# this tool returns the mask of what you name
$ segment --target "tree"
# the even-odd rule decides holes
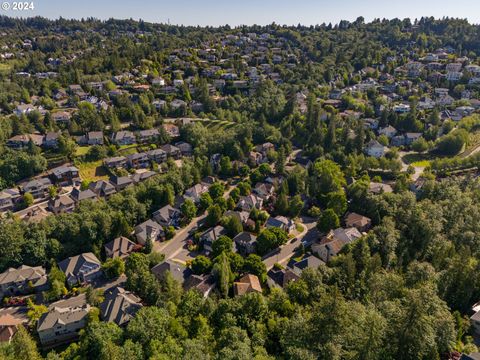
[[[230,216],[224,217],[222,224],[225,228],[227,232],[228,235],[232,238],[236,236],[238,234],[243,231],[243,226],[241,220],[236,216],[232,215]]]
[[[313,178],[310,179],[310,193],[318,198],[318,201],[325,202],[327,194],[341,191],[346,184],[346,181],[344,175],[339,166],[334,162],[330,160],[317,160],[313,166]]]
[[[34,199],[32,194],[28,192],[23,195],[23,203],[25,208],[32,206],[33,202],[34,204]]]
[[[42,358],[38,351],[37,346],[35,342],[24,327],[20,325],[17,330],[17,331],[13,337],[11,345],[12,352],[13,354],[12,359],[16,359],[41,360]]]
[[[215,202],[217,200],[224,194],[225,190],[225,186],[220,181],[216,181],[215,183],[211,185],[209,189],[209,193],[211,197]]]
[[[290,216],[294,218],[299,216],[303,208],[304,204],[304,203],[300,195],[295,195],[290,199],[289,206],[289,212]]]
[[[34,304],[32,300],[30,298],[28,299],[27,300],[27,309],[28,307],[27,315],[31,323],[31,324],[36,325],[37,321],[40,319],[41,315],[47,312],[48,312],[48,308],[44,305],[42,304],[38,305]]]
[[[206,219],[206,224],[211,227],[215,226],[216,225],[220,222],[222,215],[222,210],[218,204],[215,204],[210,206],[207,210],[208,213]]]
[[[199,255],[193,259],[191,263],[191,268],[194,273],[198,275],[206,274],[209,273],[212,268],[212,263],[210,259],[203,255]]]
[[[286,196],[285,192],[281,192],[278,196],[275,203],[275,209],[278,214],[285,215],[288,213],[289,209],[289,205],[287,195]]]
[[[342,188],[342,190],[335,192],[328,193],[326,196],[326,204],[327,208],[329,208],[335,211],[335,212],[338,216],[342,216],[345,212],[347,208],[347,200],[346,195],[344,190]]]
[[[213,272],[216,278],[219,290],[223,297],[226,298],[228,295],[230,284],[231,273],[229,261],[227,256],[225,252],[222,252],[217,258],[215,264],[213,268]]]
[[[232,239],[227,236],[223,235],[222,235],[212,243],[212,257],[215,258],[221,254],[223,252],[227,252],[228,254],[231,250],[232,252],[233,243]]]
[[[195,205],[192,200],[188,199],[186,199],[184,203],[183,203],[181,207],[181,211],[187,223],[190,223],[196,215],[197,211],[197,209]]]
[[[153,248],[153,243],[152,239],[148,236],[146,240],[144,248],[143,247],[143,252],[146,254],[150,254],[152,252]]]
[[[113,279],[113,278],[117,278],[125,272],[125,264],[123,260],[119,257],[115,257],[115,258],[108,259],[102,266],[102,268],[108,278]]]
[[[104,290],[102,289],[98,289],[91,287],[93,286],[88,286],[87,288],[86,295],[86,299],[87,303],[98,308],[100,305],[104,300]]]
[[[420,152],[424,152],[428,150],[428,144],[426,140],[422,137],[420,137],[420,138],[414,141],[411,146],[413,151]]]
[[[261,232],[257,238],[257,248],[256,246],[257,251],[260,255],[264,255],[270,251],[278,247],[283,244],[288,240],[288,236],[285,231],[281,229],[272,227],[265,229]]]
[[[244,271],[255,275],[259,278],[263,284],[266,280],[267,276],[267,272],[265,263],[262,261],[261,257],[255,254],[249,254],[245,260],[244,265]]]
[[[211,197],[210,193],[206,192],[202,194],[201,193],[200,200],[200,204],[199,202],[200,208],[205,210],[210,207],[213,203],[212,197]]]
[[[338,216],[334,210],[329,208],[324,211],[321,215],[317,224],[317,227],[321,232],[326,233],[333,229],[339,228],[340,224],[339,218]]]
[[[58,191],[57,192],[57,187],[53,186],[51,186],[48,188],[49,198],[54,199],[57,197]]]

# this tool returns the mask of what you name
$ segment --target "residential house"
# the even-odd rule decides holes
[[[34,198],[35,199],[44,198],[46,195],[50,186],[52,186],[52,182],[47,178],[41,178],[39,179],[35,179],[30,181],[26,184],[23,187],[23,193],[30,193]]]
[[[103,321],[116,323],[119,326],[125,326],[135,315],[142,307],[141,299],[136,296],[132,293],[120,287],[116,287],[106,293],[104,301],[100,304],[100,314]]]
[[[388,137],[389,138],[391,138],[397,134],[397,130],[392,126],[390,125],[388,126],[380,129],[379,132],[380,135],[384,135]]]
[[[274,217],[269,217],[265,225],[268,228],[274,227],[279,228],[283,230],[288,233],[292,232],[295,228],[295,223],[290,219],[283,216],[278,216]]]
[[[185,189],[184,197],[187,198],[191,199],[194,203],[198,203],[200,200],[200,196],[204,193],[208,192],[208,188],[209,187],[204,184],[200,183],[201,184],[196,184],[192,187],[186,190]]]
[[[316,253],[324,262],[328,262],[331,258],[337,255],[345,245],[361,237],[362,235],[356,228],[352,227],[350,228],[339,228],[331,231],[318,243],[312,245],[312,252]]]
[[[97,200],[97,194],[90,189],[85,190],[81,190],[78,188],[74,188],[71,193],[70,196],[75,203],[76,204],[80,203],[81,201],[88,200],[93,200],[93,201]]]
[[[249,152],[249,156],[248,158],[250,162],[256,165],[259,165],[263,163],[264,161],[264,156],[259,152],[251,151]]]
[[[422,135],[422,133],[417,133],[407,132],[405,135],[405,141],[406,145],[410,145],[415,141],[419,139]]]
[[[108,168],[122,168],[126,167],[127,163],[127,158],[123,156],[116,156],[118,157],[113,157],[104,159],[104,166]]]
[[[55,168],[50,171],[50,177],[54,183],[64,186],[67,185],[74,185],[79,182],[80,182],[79,169],[74,166],[62,166]]]
[[[41,343],[44,349],[48,349],[60,345],[66,344],[72,341],[78,340],[79,336],[79,331],[85,327],[87,323],[88,317],[91,307],[86,303],[84,294],[79,296],[58,302],[51,305],[48,312],[42,314],[37,323],[37,332]]]
[[[288,283],[296,281],[301,277],[288,268],[284,269],[276,269],[275,267],[268,271],[267,276],[267,283],[270,288],[284,288]]]
[[[229,210],[225,212],[224,216],[227,217],[233,217],[237,218],[242,225],[247,225],[248,223],[250,213],[246,211],[235,211]]]
[[[274,194],[275,190],[274,186],[272,184],[266,183],[257,183],[254,188],[253,191],[255,194],[265,201],[269,200]]]
[[[163,238],[165,234],[163,229],[161,225],[154,221],[150,219],[136,226],[134,232],[138,243],[144,246],[149,238],[153,242],[159,240]]]
[[[86,141],[88,145],[103,145],[104,143],[104,136],[102,131],[91,131],[86,134]]]
[[[68,284],[72,286],[78,283],[90,282],[102,276],[101,264],[97,257],[91,252],[82,253],[82,254],[65,259],[58,263],[59,269],[65,273]]]
[[[167,154],[164,150],[160,149],[156,149],[148,151],[146,153],[150,161],[160,164],[167,160]]]
[[[58,146],[58,140],[60,136],[60,133],[58,132],[49,132],[45,135],[44,139],[43,146],[47,148],[57,148]]]
[[[17,331],[19,326],[25,322],[23,320],[8,313],[0,314],[0,344],[9,343]]]
[[[303,257],[301,260],[297,261],[293,261],[289,266],[296,275],[301,276],[302,272],[307,269],[313,269],[315,270],[322,265],[325,265],[325,262],[321,260],[315,256],[311,254]]]
[[[358,214],[354,212],[351,212],[346,216],[345,221],[345,226],[348,228],[355,227],[358,231],[363,232],[367,231],[370,228],[371,224],[371,219],[362,215]]]
[[[72,117],[71,113],[64,111],[60,111],[58,112],[52,113],[51,118],[52,116],[52,119],[55,123],[66,124],[70,123],[70,121]]]
[[[253,194],[249,194],[251,195],[241,197],[238,202],[236,206],[238,208],[244,211],[250,212],[253,208],[261,209],[263,204],[263,199]]]
[[[480,336],[480,302],[478,302],[472,306],[472,310],[474,313],[470,318],[470,322],[473,332],[476,336]]]
[[[213,242],[217,240],[220,236],[225,235],[226,235],[227,232],[225,228],[219,225],[209,229],[200,235],[200,240],[203,245],[204,249],[209,252],[210,252],[214,249],[212,249]]]
[[[173,124],[167,123],[162,125],[163,128],[168,135],[173,138],[181,136],[180,135],[179,127]],[[173,105],[173,102],[172,103]]]
[[[123,176],[117,177],[119,176],[115,176],[111,178],[110,182],[112,183],[115,188],[117,192],[120,191],[133,184],[133,180],[128,176]]]
[[[389,193],[393,192],[393,188],[391,186],[387,184],[374,182],[370,182],[369,187],[369,192],[374,194]]]
[[[20,149],[24,148],[28,146],[30,142],[37,146],[43,146],[44,136],[39,134],[26,134],[24,135],[18,135],[14,136],[7,140],[7,141],[6,145],[11,148],[16,149]]]
[[[247,255],[253,253],[255,253],[256,249],[257,238],[255,235],[248,232],[242,232],[238,234],[232,239],[235,244],[237,250],[241,253]]]
[[[262,293],[262,288],[259,279],[256,275],[246,274],[236,282],[235,281],[233,285],[234,295],[237,296],[242,296],[248,293],[256,292],[257,293]]]
[[[63,213],[72,213],[75,207],[75,203],[71,197],[66,195],[63,196],[58,196],[54,198],[49,199],[48,204],[48,210],[52,212],[56,215]]]
[[[186,142],[182,141],[178,142],[177,141],[174,145],[178,148],[180,149],[182,155],[185,156],[191,156],[193,151],[193,149],[192,145]]]
[[[167,260],[154,266],[151,271],[158,280],[162,280],[166,275],[168,271],[173,279],[177,281],[183,286],[187,280],[192,274],[191,270],[183,265],[178,263],[173,260]]]
[[[27,294],[33,292],[37,292],[45,290],[48,288],[48,282],[46,272],[44,268],[40,266],[34,267],[23,265],[18,268],[8,268],[7,270],[0,274],[0,298],[7,296]]]
[[[135,144],[136,142],[136,138],[134,134],[130,131],[119,131],[115,133],[114,133],[111,138],[112,142],[117,145],[128,145]]]
[[[152,219],[164,227],[173,226],[177,227],[181,216],[181,211],[175,208],[170,205],[166,205],[152,214]]]
[[[157,173],[153,171],[147,170],[137,170],[137,171],[133,176],[132,174],[131,179],[135,185],[143,181],[148,179],[153,176],[157,175]]]
[[[99,180],[95,182],[91,182],[89,185],[89,190],[93,191],[97,196],[108,198],[109,197],[117,192],[115,187],[110,181],[106,180]]]
[[[20,117],[21,116],[25,114],[27,114],[37,109],[31,104],[20,104],[13,110],[14,114]]]
[[[177,147],[170,144],[166,144],[161,146],[160,145],[160,149],[164,151],[167,155],[168,156],[177,159],[181,157],[181,150]]]
[[[379,158],[385,155],[385,154],[388,149],[377,141],[372,139],[367,145],[366,148],[366,152],[368,156],[373,156],[371,157]]]
[[[151,143],[155,142],[159,135],[159,130],[157,129],[149,129],[145,130],[140,130],[137,134],[138,141],[141,143]]]
[[[108,258],[112,258],[119,257],[125,259],[132,252],[136,249],[137,245],[126,237],[120,236],[109,242],[104,246],[106,255]]]
[[[150,165],[150,161],[146,153],[133,153],[135,154],[130,154],[126,156],[129,167],[137,169],[142,168],[148,168]]]
[[[275,150],[275,145],[269,142],[266,142],[266,143],[258,145],[255,148],[256,151],[261,153],[265,158],[269,152]]]
[[[20,201],[21,197],[20,191],[16,188],[9,188],[11,189],[6,189],[0,192],[0,213],[2,212],[11,211],[15,209],[16,204]]]

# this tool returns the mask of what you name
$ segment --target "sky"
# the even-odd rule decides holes
[[[29,0],[33,2],[35,9],[26,11],[0,10],[0,14],[23,17],[40,15],[49,18],[79,18],[93,17],[101,19],[115,18],[122,19],[128,18],[141,19],[150,22],[158,22],[175,24],[213,26],[228,24],[233,26],[258,24],[263,25],[272,23],[292,25],[298,24],[311,25],[326,23],[337,23],[341,20],[354,20],[359,16],[363,16],[367,22],[375,18],[419,18],[423,16],[467,18],[472,23],[480,24],[480,0],[377,0],[217,0]],[[11,3],[16,0],[3,0]]]

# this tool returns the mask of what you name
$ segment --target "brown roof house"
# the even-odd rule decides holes
[[[164,231],[161,225],[154,221],[150,219],[140,224],[135,227],[135,235],[137,240],[140,245],[145,245],[148,238],[150,238],[152,242],[159,240],[165,235]]]
[[[48,209],[56,215],[60,214],[61,213],[69,213],[73,211],[75,207],[75,203],[73,199],[68,196],[57,196],[57,197],[49,199],[48,204]]]
[[[356,228],[352,227],[348,228],[339,228],[331,231],[321,240],[319,244],[312,244],[312,252],[316,253],[324,262],[328,262],[330,259],[338,254],[344,246],[361,237],[362,235]]]
[[[120,326],[124,326],[133,318],[137,311],[142,308],[141,299],[136,296],[132,293],[120,287],[116,287],[105,295],[105,299],[100,306],[101,318],[107,322],[113,322]]]
[[[89,252],[85,253],[65,259],[58,264],[59,268],[65,273],[67,280],[68,284],[73,285],[77,283],[91,282],[96,279],[102,275],[101,264],[97,257],[93,253]]]
[[[8,313],[0,315],[0,343],[10,342],[17,331],[19,326],[24,322],[20,319],[15,317]]]
[[[353,212],[347,215],[345,219],[345,226],[348,227],[354,227],[361,232],[365,232],[366,231],[370,228],[371,224],[371,219],[369,218]]]
[[[48,288],[47,276],[44,268],[40,266],[34,267],[23,265],[16,269],[10,268],[0,274],[0,298],[7,296],[26,294],[36,291],[42,291]]]
[[[123,259],[127,257],[134,251],[137,246],[134,242],[125,237],[121,236],[109,242],[104,246],[107,257],[112,258],[119,257]]]
[[[240,278],[238,282],[234,282],[233,287],[235,296],[241,296],[253,292],[262,293],[262,288],[259,280],[257,276],[251,274],[247,274]]]

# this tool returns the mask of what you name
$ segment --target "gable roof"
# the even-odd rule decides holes
[[[105,245],[105,249],[112,254],[112,258],[117,257],[124,257],[131,253],[133,250],[136,244],[127,238],[122,236],[116,238]]]
[[[95,264],[100,266],[101,264],[97,257],[91,252],[87,252],[82,254],[65,259],[58,263],[59,268],[65,273],[67,277],[72,275],[77,276],[82,268],[82,267],[87,266],[87,268],[91,264]]]
[[[117,287],[106,294],[105,299],[100,306],[101,317],[104,321],[113,322],[120,326],[128,323],[135,314],[142,306],[141,299],[136,296],[132,293],[120,287]]]
[[[262,292],[262,288],[259,279],[256,275],[248,274],[244,275],[239,281],[234,283],[234,293],[236,296],[240,296],[250,292],[257,292],[261,293]]]

